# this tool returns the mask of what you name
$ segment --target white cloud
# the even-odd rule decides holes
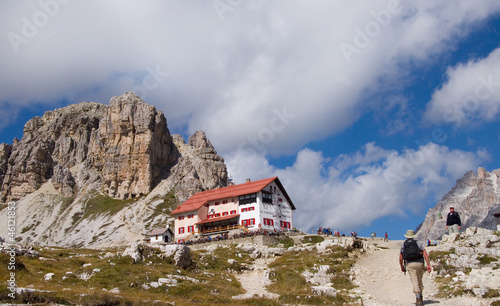
[[[327,226],[348,231],[368,225],[377,218],[393,215],[405,216],[409,213],[422,213],[431,204],[435,203],[454,186],[456,180],[472,169],[476,169],[483,162],[489,159],[487,152],[483,150],[473,153],[456,150],[430,143],[415,150],[406,150],[400,154],[395,151],[383,149],[370,142],[359,152],[349,155],[343,155],[331,162],[320,153],[309,149],[300,151],[293,166],[282,169],[271,168],[260,156],[249,160],[247,156],[235,156],[228,160],[229,171],[233,173],[233,166],[238,165],[246,170],[235,176],[237,184],[250,175],[254,179],[278,176],[297,207],[294,219],[296,226],[307,231],[313,226]]]
[[[447,82],[439,89],[435,91],[427,107],[425,119],[431,122],[439,124],[450,124],[457,128],[467,126],[471,124],[477,125],[479,121],[491,121],[497,119],[500,108],[500,48],[497,48],[485,58],[471,60],[465,64],[460,64],[455,67],[448,68],[447,73]]]
[[[224,12],[222,19],[211,1],[91,1],[40,0],[2,2],[0,14],[0,27],[4,38],[0,42],[0,63],[4,72],[0,77],[0,111],[5,111],[11,102],[21,107],[35,103],[58,104],[63,97],[74,102],[91,101],[106,103],[111,97],[140,87],[148,76],[148,67],[156,67],[170,75],[155,87],[144,91],[144,99],[165,112],[171,128],[190,132],[204,128],[219,152],[228,154],[249,137],[272,137],[272,141],[259,143],[269,155],[292,154],[312,140],[318,140],[346,129],[359,119],[365,112],[378,109],[381,113],[391,110],[370,105],[363,95],[367,92],[383,92],[394,88],[393,80],[405,78],[407,63],[422,64],[453,47],[450,41],[464,37],[472,25],[500,11],[498,1],[471,2],[466,0],[450,2],[421,1],[401,4],[394,12],[386,16],[395,1],[369,1],[357,4],[315,0],[314,5],[306,1],[243,2]],[[14,44],[8,39],[9,32],[22,36],[27,24],[45,12],[39,3],[59,4],[57,11],[38,27],[27,43]],[[265,136],[277,110],[297,116],[283,128]],[[343,42],[358,48],[348,61],[340,47]],[[388,128],[389,132],[404,129],[404,120],[394,120]],[[356,45],[360,31],[368,38],[365,45]]]

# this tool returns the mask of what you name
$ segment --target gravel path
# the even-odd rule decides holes
[[[408,274],[401,272],[399,265],[399,251],[403,241],[392,241],[384,242],[380,240],[371,241],[369,237],[365,243],[376,243],[380,249],[365,253],[359,258],[354,267],[354,284],[359,287],[353,291],[361,297],[363,306],[398,305],[415,305],[415,297]],[[234,297],[236,299],[246,299],[254,297],[261,297],[275,299],[279,296],[266,290],[266,286],[270,284],[268,266],[275,258],[260,258],[255,260],[252,270],[246,270],[240,274],[234,274],[247,293]],[[478,306],[489,305],[491,301],[468,297],[459,297],[451,299],[441,299],[436,297],[438,290],[434,280],[435,272],[424,274],[424,305],[463,306]]]
[[[357,262],[354,269],[355,275],[354,283],[360,287],[355,290],[362,298],[364,305],[415,305],[415,299],[408,273],[404,274],[400,269],[399,262],[399,251],[403,241],[395,241],[383,242],[377,241],[378,245],[382,249],[364,254]],[[464,297],[449,299],[441,299],[434,297],[437,293],[437,287],[434,281],[434,271],[430,274],[426,272],[423,278],[424,288],[423,294],[424,298],[424,305],[489,305],[489,302],[470,297]]]
[[[254,297],[262,297],[266,298],[275,299],[279,297],[279,295],[266,291],[266,286],[272,283],[269,279],[269,270],[268,266],[275,258],[259,258],[255,260],[253,266],[253,270],[246,270],[239,274],[235,274],[236,277],[241,284],[243,289],[245,289],[247,293],[233,297],[236,299],[246,299]]]

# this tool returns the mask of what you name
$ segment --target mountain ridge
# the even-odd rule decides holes
[[[47,112],[41,117],[35,117],[26,123],[22,139],[10,144],[0,144],[0,202],[16,202],[17,238],[20,242],[47,245],[94,247],[125,244],[143,239],[145,234],[155,227],[165,227],[169,222],[169,212],[196,192],[227,186],[227,170],[223,158],[219,156],[204,132],[199,130],[190,136],[187,143],[180,135],[171,135],[164,114],[153,106],[147,104],[138,96],[131,92],[111,98],[109,106],[93,102],[84,102]],[[0,236],[6,237],[6,232],[0,232]],[[7,213],[2,209],[0,216]]]
[[[458,179],[456,184],[434,207],[429,209],[423,222],[417,228],[416,239],[421,240],[439,240],[446,232],[446,219],[450,206],[454,206],[455,210],[460,214],[462,224],[461,233],[470,227],[479,227],[491,230],[496,230],[496,222],[493,213],[500,212],[500,168],[489,172],[479,166],[477,173],[470,171],[464,174],[462,178]]]

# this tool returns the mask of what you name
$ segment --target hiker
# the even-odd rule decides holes
[[[408,230],[404,236],[407,238],[402,244],[399,256],[399,261],[402,272],[406,273],[408,271],[416,298],[416,305],[423,305],[423,295],[422,297],[423,285],[422,278],[426,269],[430,273],[432,270],[428,255],[422,243],[419,242],[414,239],[415,235],[413,230]],[[425,259],[427,267],[423,264]]]
[[[448,234],[450,235],[454,233],[459,233],[459,231],[461,227],[461,222],[459,214],[455,211],[453,206],[450,206],[450,211],[447,216],[446,227],[447,230],[448,228]]]
[[[387,242],[388,242],[389,238],[388,240],[388,236],[387,232],[385,232],[384,241]]]

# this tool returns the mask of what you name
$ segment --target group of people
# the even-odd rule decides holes
[[[338,231],[331,231],[333,230],[329,227],[319,227],[317,230],[317,234],[320,235],[322,234],[328,236],[332,235],[337,237],[341,237],[341,236],[345,237],[347,235],[343,234],[342,234]],[[357,237],[357,233],[353,231],[351,233],[351,237]],[[314,229],[313,227],[311,232],[314,233]]]
[[[423,244],[415,239],[415,234],[413,230],[408,230],[404,236],[407,238],[401,246],[399,257],[399,261],[401,269],[405,274],[408,271],[415,295],[416,299],[416,305],[423,305],[423,298],[422,294],[423,290],[423,285],[422,278],[425,271],[430,273],[432,270],[429,257]],[[450,210],[447,216],[446,227],[449,234],[458,233],[461,227],[461,222],[459,214],[455,211],[453,206],[450,206]]]

